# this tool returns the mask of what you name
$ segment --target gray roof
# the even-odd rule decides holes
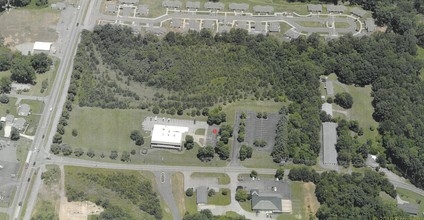
[[[23,118],[17,118],[15,119],[14,120],[13,127],[14,127],[19,130],[21,131],[25,128],[26,120]]]
[[[137,10],[137,14],[144,15],[148,15],[149,13],[149,9],[147,5],[139,5]]]
[[[266,6],[256,5],[253,7],[253,11],[256,13],[272,13],[273,11],[273,7],[269,6]]]
[[[237,21],[235,24],[236,28],[243,29],[248,29],[248,23],[245,21]]]
[[[202,27],[208,29],[213,29],[214,27],[215,22],[211,20],[203,20],[203,22]]]
[[[229,6],[229,10],[236,10],[243,11],[247,11],[249,7],[249,5],[245,3],[230,3]]]
[[[309,4],[307,5],[308,11],[313,12],[322,12],[322,5],[318,4]]]
[[[117,9],[118,11],[118,6],[115,4],[107,4],[106,7],[106,12],[111,13],[116,13]]]
[[[219,10],[223,10],[224,8],[224,4],[220,2],[205,2],[204,5],[205,8],[208,9]]]
[[[327,10],[328,12],[343,13],[347,8],[345,6],[341,5],[334,5],[328,4],[327,6]]]
[[[186,8],[193,9],[199,9],[200,7],[200,2],[198,1],[194,2],[190,1],[187,1],[186,4]]]
[[[118,1],[122,4],[135,4],[139,3],[139,0],[120,0]]]
[[[208,192],[208,190],[206,186],[199,186],[201,187],[197,187],[196,192],[196,203],[199,204],[207,204]]]
[[[337,165],[337,153],[335,145],[336,145],[337,141],[337,133],[336,129],[337,127],[337,123],[329,122],[325,122],[322,127],[323,137],[322,136],[323,146],[323,163],[327,165]]]
[[[354,9],[353,7],[350,11],[351,13],[359,17],[362,17],[368,12],[360,8],[356,7]]]
[[[30,106],[27,104],[20,104],[18,107],[18,115],[23,116],[28,116],[30,112]]]
[[[276,193],[252,193],[251,206],[252,204],[252,210],[266,210],[276,212],[282,212],[282,197],[280,194]]]
[[[148,27],[147,26],[146,31],[152,34],[158,35],[162,35],[166,33],[167,30],[165,28],[161,27]]]
[[[328,96],[333,96],[334,94],[333,82],[332,81],[328,81],[328,79],[325,83],[326,91]]]
[[[174,19],[176,18],[172,19],[170,27],[171,26],[173,28],[178,28],[182,27],[182,23],[183,23],[181,19]]]
[[[328,115],[333,116],[332,104],[325,102],[327,103],[322,104],[322,109],[320,109],[328,114]]]
[[[271,32],[280,32],[280,24],[277,22],[271,22],[270,21],[268,30]]]
[[[172,8],[181,8],[182,6],[182,5],[181,1],[177,0],[167,0],[163,1],[162,5],[163,7]]]
[[[6,123],[13,123],[14,121],[14,116],[10,114],[9,114],[7,115],[6,116]]]
[[[400,209],[401,209],[408,214],[413,215],[418,215],[419,211],[419,206],[415,204],[405,203],[403,204],[399,204],[396,206]]]
[[[190,30],[199,30],[199,22],[198,22],[195,20],[188,20],[188,25]]]
[[[292,29],[289,30],[285,33],[284,34],[285,36],[291,39],[297,39],[300,35],[300,34]]]
[[[265,32],[265,25],[263,23],[259,22],[255,22],[255,26],[254,27],[256,32]]]
[[[366,28],[368,32],[371,32],[375,31],[376,27],[374,20],[374,19],[371,18],[367,18],[365,21]]]

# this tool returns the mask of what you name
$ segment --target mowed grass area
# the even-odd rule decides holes
[[[243,210],[250,212],[254,212],[252,211],[251,200],[246,200],[248,201],[240,202],[239,203],[242,209],[245,209]]]
[[[177,172],[172,175],[171,180],[172,190],[173,196],[176,201],[180,215],[183,216],[186,211],[185,202],[184,180],[184,175],[180,172]]]
[[[16,98],[10,97],[9,98],[9,102],[7,103],[0,103],[0,116],[3,117],[7,115],[7,114],[11,114],[15,116],[16,118],[17,114],[17,106],[15,105],[17,100]]]
[[[215,195],[208,197],[208,204],[212,205],[225,206],[230,204],[231,202],[231,193],[230,189],[224,188],[225,189],[221,189],[217,192],[215,192]],[[227,195],[223,195],[222,193],[224,190],[228,193]]]
[[[335,22],[335,27],[338,28],[346,28],[350,27],[350,24],[346,22]]]
[[[218,184],[225,185],[230,183],[230,178],[227,174],[223,173],[203,173],[195,172],[190,176],[193,178],[207,178],[205,177],[212,178],[210,177],[219,179],[218,180]]]
[[[401,199],[407,201],[412,204],[418,204],[420,208],[419,217],[424,217],[423,213],[424,211],[424,196],[418,194],[408,190],[401,188],[397,187],[396,190]]]
[[[8,220],[9,218],[8,214],[6,213],[0,212],[0,220]]]
[[[163,219],[168,220],[173,220],[172,216],[169,210],[157,189],[157,184],[153,173],[146,171],[115,170],[111,169],[102,169],[84,168],[82,171],[80,167],[65,166],[65,183],[66,187],[71,187],[75,189],[78,189],[84,192],[89,200],[93,202],[98,198],[107,199],[109,200],[111,205],[115,205],[120,207],[126,212],[130,213],[134,216],[138,216],[141,219],[154,219],[154,217],[148,214],[141,210],[138,206],[134,204],[128,199],[119,195],[118,193],[109,189],[105,188],[98,184],[94,182],[81,178],[81,173],[84,173],[84,175],[97,174],[110,175],[113,173],[121,173],[127,175],[133,175],[137,177],[142,179],[147,180],[151,183],[153,191],[157,193],[157,195],[160,199],[160,203],[163,214]]]
[[[250,158],[239,162],[244,166],[250,168],[278,168],[279,166],[278,164],[273,162],[273,159],[269,152],[265,151],[261,151],[255,150],[255,146],[252,154],[252,158]]]
[[[291,188],[292,210],[292,214],[283,214],[279,215],[278,220],[293,219],[308,219],[310,215],[314,216],[319,206],[319,204],[314,194],[315,186],[313,183],[307,183],[296,181],[291,181]]]
[[[188,213],[192,214],[197,212],[196,195],[196,190],[194,190],[193,195],[190,197],[184,195],[185,205],[185,209]]]

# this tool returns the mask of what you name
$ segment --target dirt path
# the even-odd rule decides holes
[[[304,196],[304,203],[306,211],[309,214],[307,215],[312,214],[314,217],[319,207],[319,203],[315,195],[315,186],[313,183],[309,182],[303,184]]]

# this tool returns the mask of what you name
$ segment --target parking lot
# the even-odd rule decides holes
[[[249,146],[253,146],[254,140],[262,140],[267,142],[266,146],[259,149],[267,151],[272,151],[275,142],[276,132],[276,127],[281,115],[277,113],[267,113],[267,119],[261,118],[257,118],[257,112],[247,112],[246,125],[246,131],[245,142],[247,142]],[[239,117],[239,113],[238,115],[237,117]]]

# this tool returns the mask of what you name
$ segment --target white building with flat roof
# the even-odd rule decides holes
[[[52,43],[46,42],[35,42],[33,48],[33,54],[38,53],[49,53],[52,45]]]
[[[152,131],[151,146],[151,148],[164,148],[182,150],[182,144],[184,133],[188,132],[190,128],[186,127],[176,126],[171,126],[155,124]]]

